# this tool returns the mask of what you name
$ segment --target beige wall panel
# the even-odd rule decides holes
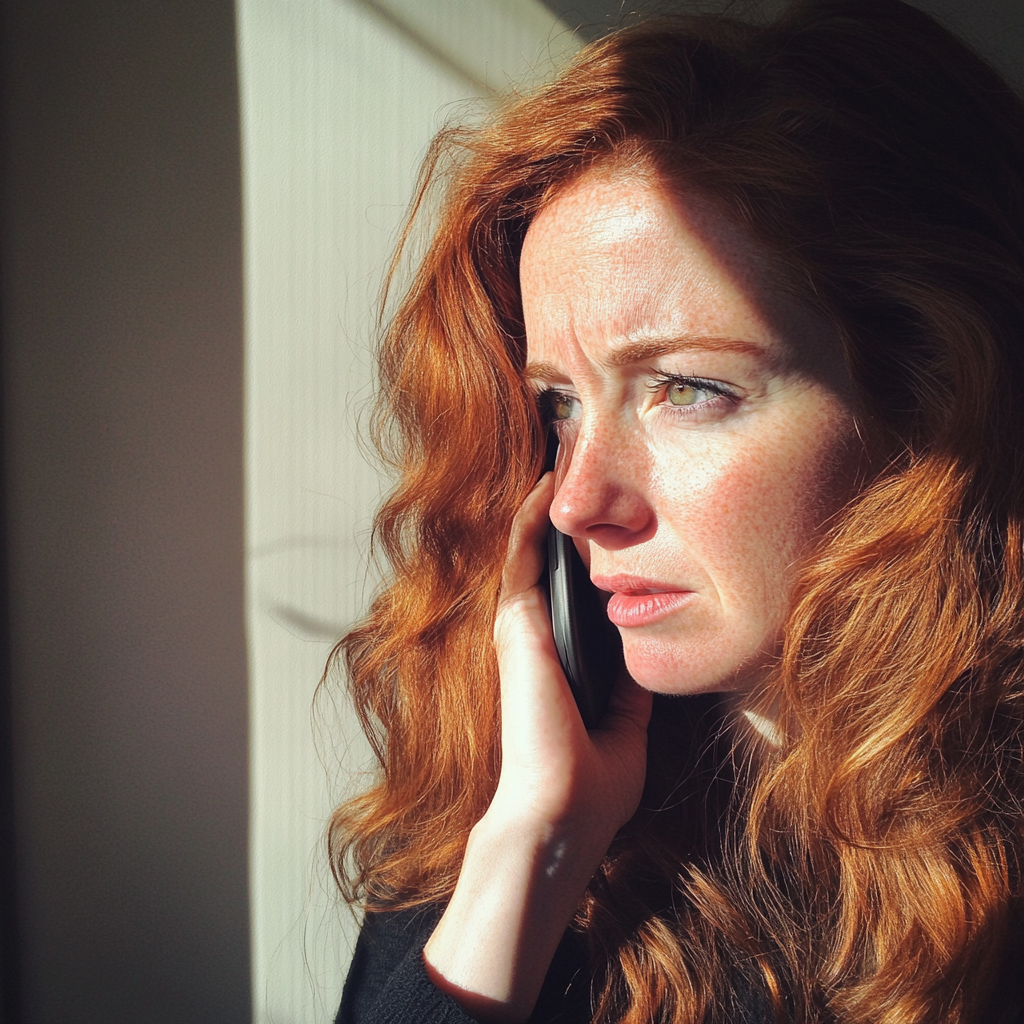
[[[425,1],[413,12],[344,0],[241,0],[238,4],[243,138],[246,308],[247,609],[251,672],[251,871],[254,1020],[288,1024],[330,1020],[335,1012],[358,924],[338,903],[325,862],[323,832],[332,805],[366,783],[367,747],[343,701],[338,714],[325,702],[319,727],[310,720],[314,693],[332,644],[363,611],[372,589],[366,559],[370,520],[384,486],[355,441],[371,390],[370,344],[381,277],[406,209],[428,141],[446,118],[482,111],[484,90],[464,70],[486,68],[489,84],[509,64],[517,75],[552,52],[550,39],[572,40],[537,3],[474,1],[478,45],[471,58],[459,59],[456,46],[473,46],[467,34],[417,42],[416,18],[432,7],[446,17],[452,4]]]

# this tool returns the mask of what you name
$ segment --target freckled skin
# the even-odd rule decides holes
[[[550,516],[555,525],[575,538],[595,577],[627,573],[691,595],[681,606],[656,622],[621,628],[629,673],[643,686],[658,692],[679,694],[744,689],[752,684],[774,653],[791,603],[793,568],[814,542],[823,524],[851,495],[861,454],[848,378],[836,332],[784,298],[766,263],[739,230],[705,204],[668,195],[650,175],[625,168],[588,172],[541,211],[526,234],[520,270],[529,357],[539,388],[553,387],[578,398],[579,419],[570,458],[563,460]],[[682,409],[672,404],[664,384],[651,383],[658,373],[717,381],[729,396],[702,391],[702,400]],[[622,363],[625,346],[649,339],[682,339],[669,350]]]

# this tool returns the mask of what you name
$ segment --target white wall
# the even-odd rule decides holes
[[[383,486],[356,443],[371,387],[370,345],[380,284],[429,139],[446,118],[480,114],[494,90],[550,70],[552,58],[574,49],[575,41],[536,0],[238,0],[243,155],[246,315],[247,614],[251,678],[251,878],[254,1016],[258,1022],[293,1024],[332,1020],[357,931],[357,921],[338,905],[326,865],[323,832],[331,807],[366,783],[367,750],[334,680],[338,714],[330,701],[321,703],[319,727],[310,722],[313,696],[331,646],[364,609],[371,590],[366,559],[369,525]]]

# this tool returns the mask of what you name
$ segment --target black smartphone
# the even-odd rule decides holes
[[[621,637],[607,617],[602,593],[591,583],[589,573],[580,556],[571,537],[549,524],[547,540],[547,562],[542,578],[546,586],[555,645],[561,665],[587,729],[594,728],[603,716],[611,690],[624,665]],[[554,469],[557,442],[552,436],[548,444],[546,469]]]

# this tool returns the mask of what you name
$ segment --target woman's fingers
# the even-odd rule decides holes
[[[494,637],[501,677],[503,732],[508,737],[511,722],[546,721],[556,716],[566,688],[555,651],[546,599],[538,583],[544,564],[546,535],[549,522],[547,514],[553,495],[553,474],[547,473],[538,482],[527,497],[513,521],[495,622]]]
[[[557,666],[545,597],[537,585],[544,566],[544,545],[548,523],[547,513],[553,494],[553,474],[547,473],[535,485],[513,520],[495,622],[494,637],[502,679],[503,704],[507,704],[509,680],[519,679],[514,691],[520,702],[536,699],[537,687],[545,686],[542,677]]]
[[[549,472],[544,474],[531,491],[513,520],[508,550],[502,580],[502,597],[506,598],[523,592],[537,583],[544,565],[544,544],[548,523],[548,510],[553,499],[554,483],[554,474]]]

